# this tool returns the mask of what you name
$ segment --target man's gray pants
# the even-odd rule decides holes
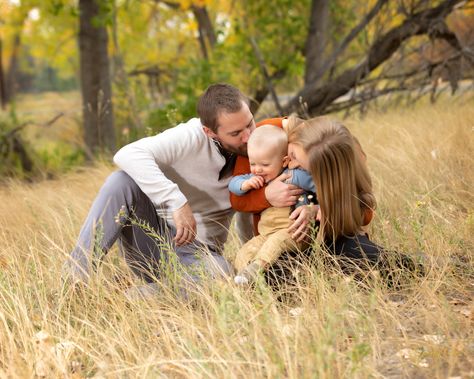
[[[167,224],[165,220],[157,215],[155,207],[151,201],[141,190],[131,177],[122,171],[116,171],[109,176],[100,190],[81,229],[77,243],[63,267],[63,275],[68,276],[74,280],[88,281],[91,271],[117,240],[119,240],[121,250],[127,263],[133,272],[149,283],[159,278],[167,264],[177,260],[180,267],[184,267],[193,281],[199,280],[196,272],[212,277],[231,275],[232,268],[223,256],[203,245],[196,242],[182,246],[176,246],[172,240],[176,233],[175,228]],[[138,220],[141,225],[129,220]],[[146,228],[142,227],[145,222]]]

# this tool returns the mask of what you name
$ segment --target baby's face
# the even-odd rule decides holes
[[[282,169],[284,160],[284,157],[279,154],[275,154],[269,149],[261,148],[256,148],[252,146],[248,146],[248,151],[251,173],[262,177],[266,183],[274,179],[278,176]]]

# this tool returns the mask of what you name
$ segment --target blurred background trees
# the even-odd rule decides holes
[[[18,119],[15,104],[18,96],[27,93],[43,95],[52,91],[62,93],[81,92],[83,114],[77,121],[83,139],[74,155],[92,159],[100,152],[109,152],[133,139],[162,130],[195,115],[196,99],[210,83],[224,81],[235,85],[252,98],[252,109],[258,118],[294,112],[304,116],[344,111],[346,116],[355,110],[365,112],[368,108],[411,103],[424,96],[434,102],[442,91],[472,91],[474,68],[474,0],[371,0],[364,2],[349,0],[271,0],[169,0],[2,0],[0,16],[0,92],[2,109],[0,125],[0,159],[22,166],[21,160],[16,159],[12,140],[25,128],[17,128],[26,121]],[[58,116],[53,107],[43,125]],[[21,141],[25,151],[31,150]]]

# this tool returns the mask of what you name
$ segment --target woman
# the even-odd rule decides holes
[[[289,154],[292,162],[311,173],[318,192],[319,211],[316,217],[316,207],[303,210],[296,209],[292,215],[292,219],[301,219],[298,214],[305,211],[310,213],[310,218],[318,217],[320,226],[317,239],[328,252],[354,263],[362,262],[377,263],[382,252],[381,248],[369,240],[364,227],[371,221],[376,204],[375,198],[372,192],[372,185],[365,161],[365,156],[360,145],[347,128],[337,121],[324,117],[319,117],[304,121],[290,117],[288,126]],[[299,225],[294,225],[293,230],[297,229]]]

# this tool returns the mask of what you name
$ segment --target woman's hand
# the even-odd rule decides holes
[[[296,208],[291,214],[290,219],[295,221],[289,226],[289,232],[294,240],[298,242],[303,240],[307,235],[309,225],[311,220],[315,219],[317,213],[319,209],[318,205],[305,205]]]

